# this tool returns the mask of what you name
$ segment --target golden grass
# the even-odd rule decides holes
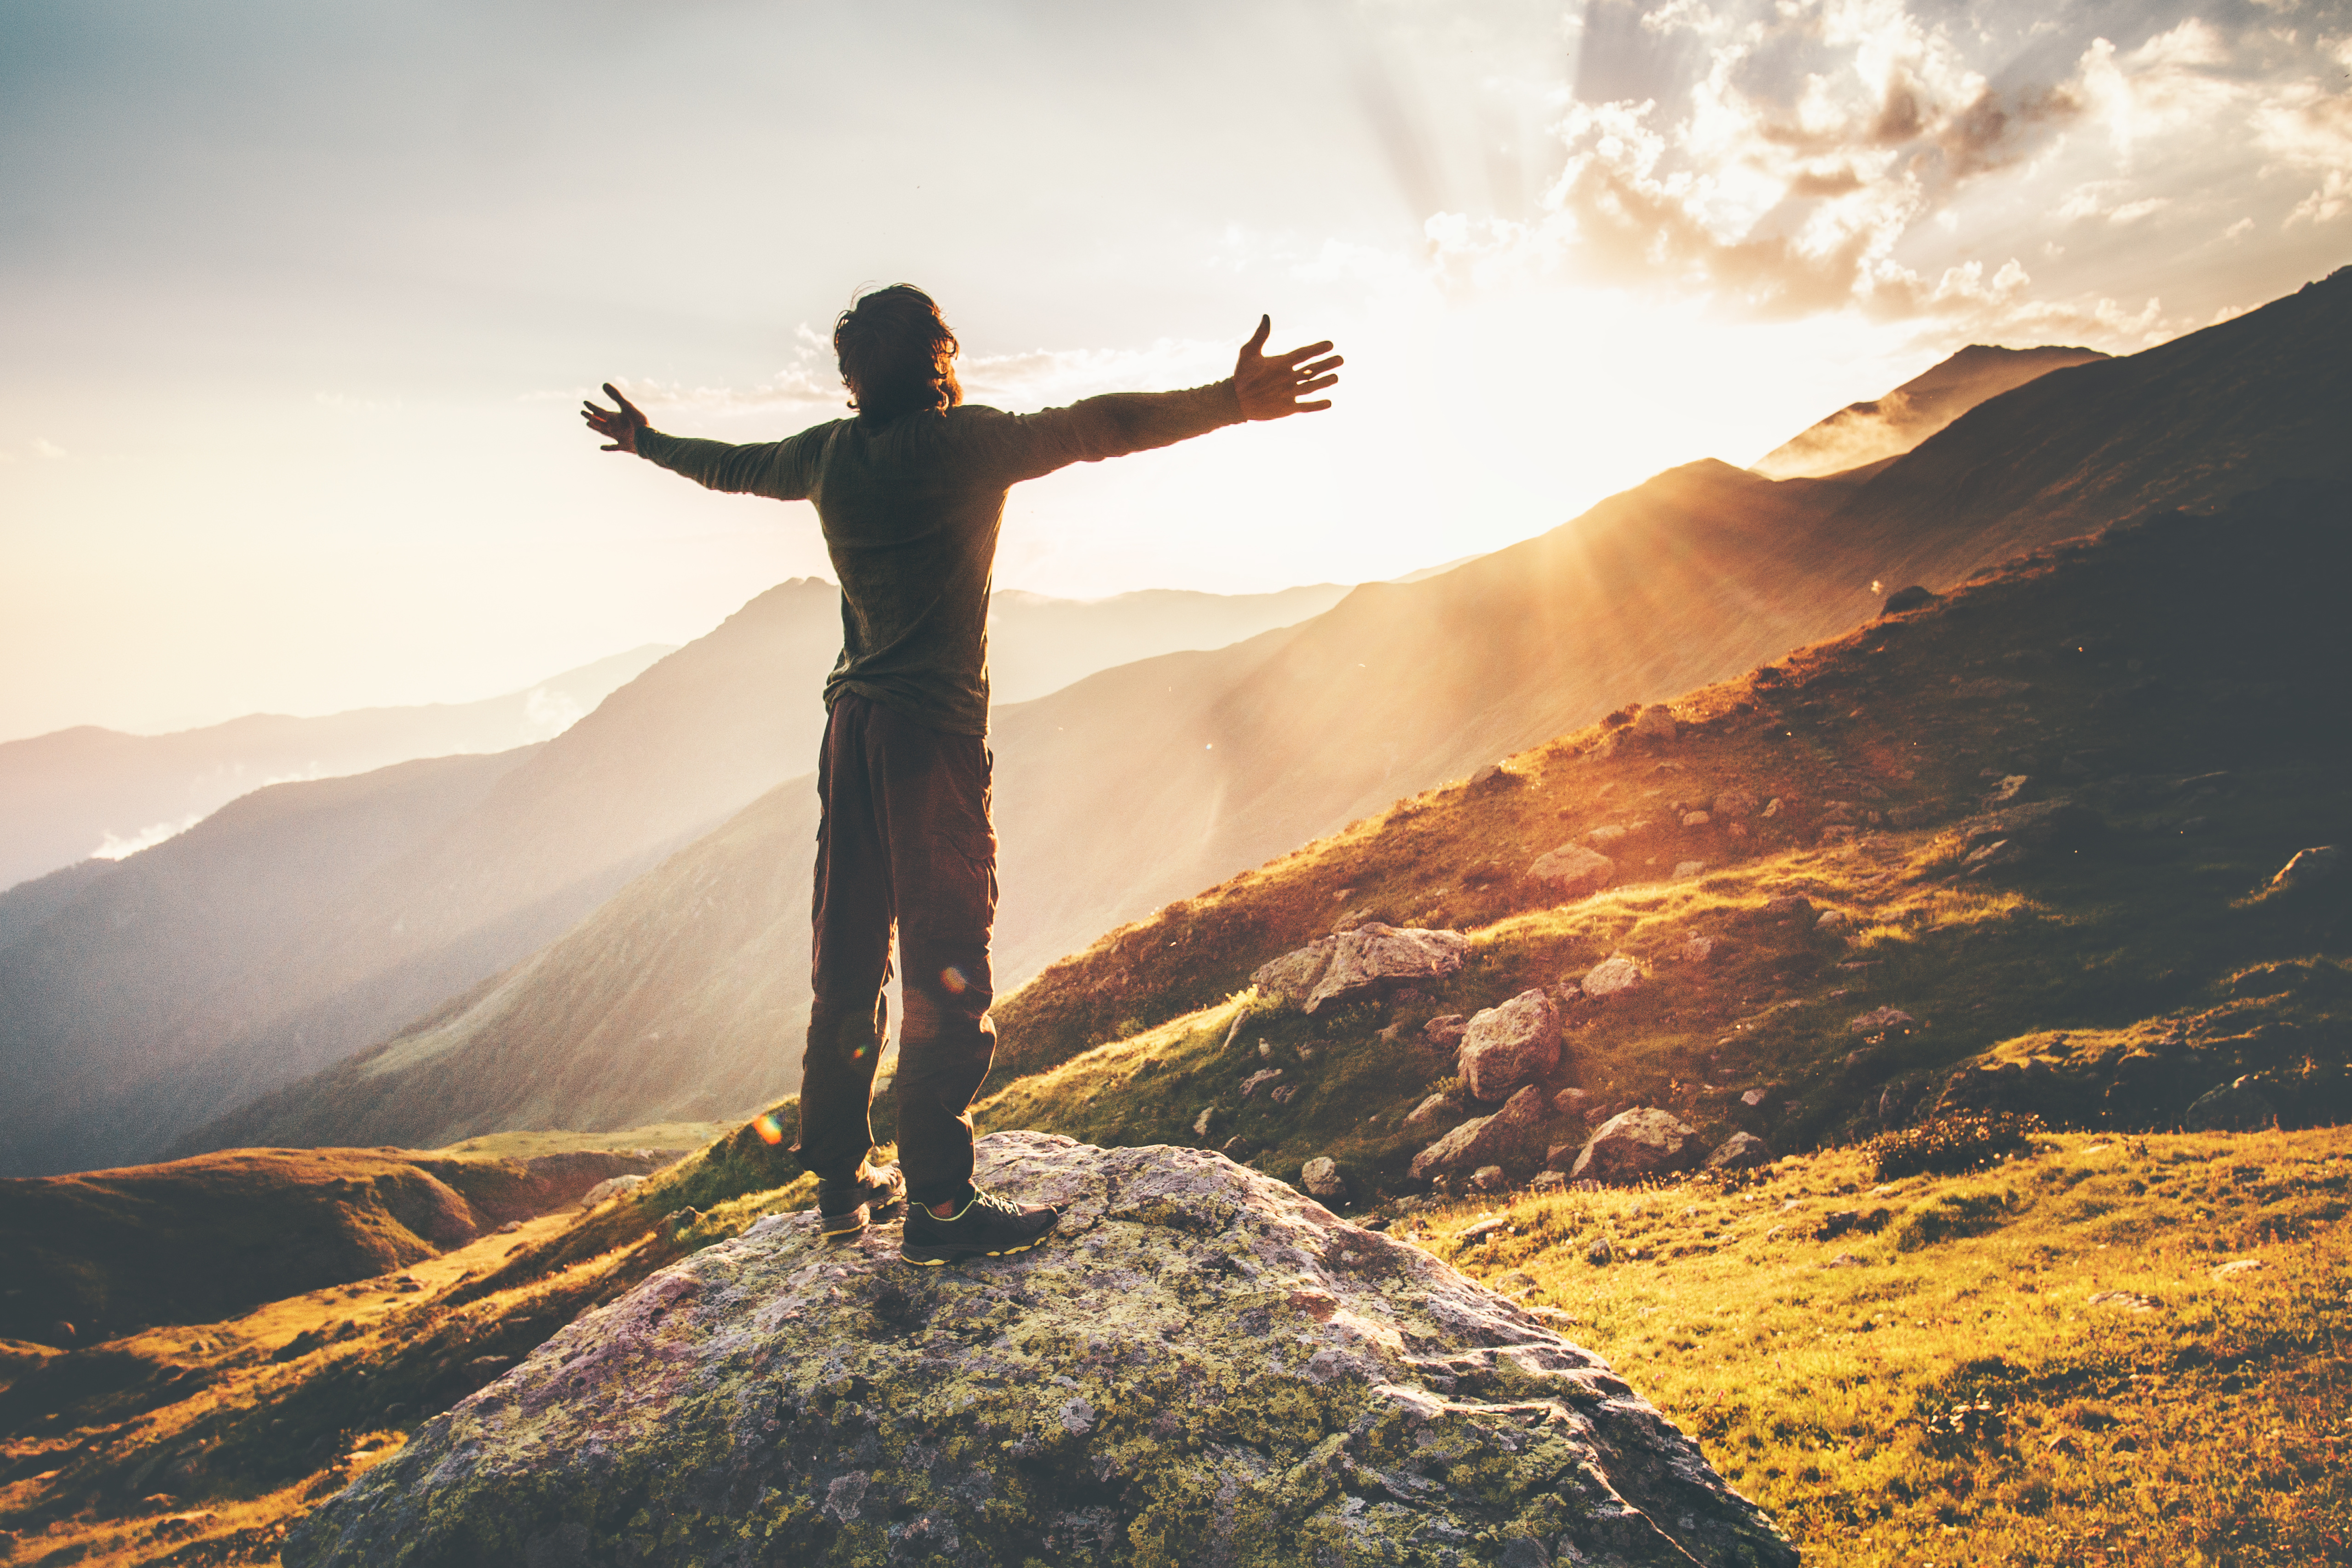
[[[1410,1215],[1396,1226],[1490,1285],[1575,1320],[1563,1324],[1694,1436],[1727,1478],[1776,1515],[1813,1563],[1845,1564],[2310,1564],[2352,1558],[2352,1236],[2343,1223],[2352,1175],[2352,1131],[2042,1139],[2042,1153],[1970,1175],[1877,1184],[1859,1150],[1784,1161],[1749,1184],[1524,1195],[1491,1208],[1510,1225],[1466,1245],[1454,1237],[1487,1208],[1456,1205]],[[1905,1219],[1981,1194],[1998,1217],[1986,1234],[1905,1247]],[[1824,1213],[1889,1211],[1882,1230],[1813,1239]],[[1601,1237],[1631,1259],[1596,1266],[1586,1251]],[[2261,1267],[2216,1278],[2216,1267],[2241,1259]]]

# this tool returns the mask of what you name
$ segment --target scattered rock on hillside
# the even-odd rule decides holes
[[[1906,1012],[1887,1005],[1854,1016],[1849,1022],[1849,1032],[1859,1035],[1875,1034],[1896,1030],[1907,1030],[1916,1026],[1916,1020]]]
[[[1882,616],[1891,616],[1924,607],[1936,602],[1938,596],[1923,585],[1912,584],[1896,590],[1885,598],[1883,607]]]
[[[2158,1310],[2159,1304],[2155,1299],[2137,1293],[2120,1290],[2096,1292],[2086,1298],[2086,1305],[2102,1306],[2137,1314],[2151,1313]]]
[[[2214,1089],[2193,1101],[2183,1117],[2183,1125],[2191,1131],[2252,1131],[2276,1125],[2280,1116],[2273,1103],[2254,1088],[2250,1078],[2242,1077],[2232,1082]]]
[[[1301,1186],[1311,1195],[1328,1204],[1346,1197],[1347,1185],[1335,1162],[1327,1156],[1318,1156],[1305,1163],[1301,1172]]]
[[[1215,1106],[1202,1107],[1192,1126],[1194,1137],[1205,1139],[1210,1136],[1212,1127],[1215,1115]]]
[[[644,1174],[630,1173],[610,1177],[593,1185],[582,1195],[579,1206],[585,1208],[593,1207],[608,1198],[632,1192],[645,1184],[646,1178]]]
[[[1758,1168],[1771,1163],[1775,1156],[1763,1140],[1744,1131],[1734,1133],[1713,1152],[1704,1163],[1707,1169],[1741,1170]]]
[[[2338,875],[2342,869],[2343,853],[2340,847],[2331,845],[2308,847],[2300,850],[2271,880],[2270,887],[2274,892],[2312,886]]]
[[[1503,1100],[1520,1086],[1550,1070],[1558,1060],[1561,1029],[1558,1009],[1546,991],[1530,988],[1498,1006],[1480,1011],[1469,1019],[1459,1048],[1458,1069],[1472,1098],[1489,1102]]]
[[[1843,931],[1853,924],[1852,917],[1845,911],[1832,909],[1823,911],[1815,921],[1814,929],[1819,931],[1829,933]]]
[[[1526,879],[1543,886],[1549,893],[1563,900],[1582,898],[1608,887],[1616,876],[1616,862],[1592,850],[1569,843],[1540,857],[1527,868]]]
[[[1990,806],[2000,806],[2014,803],[2032,782],[2030,775],[2015,774],[2002,777],[1995,786],[1985,797],[1985,804]]]
[[[1754,815],[1758,807],[1757,798],[1751,792],[1737,789],[1719,793],[1709,806],[1713,816],[1733,821],[1743,819]]]
[[[1430,1018],[1423,1027],[1423,1037],[1430,1046],[1450,1050],[1457,1047],[1466,1029],[1467,1017],[1460,1014],[1450,1014]]]
[[[1491,1194],[1507,1190],[1510,1183],[1501,1165],[1490,1164],[1477,1168],[1469,1177],[1468,1186],[1475,1191]]]
[[[1585,996],[1597,1000],[1631,994],[1643,984],[1643,976],[1637,963],[1628,955],[1619,952],[1588,972],[1578,981],[1579,988]]]
[[[1580,1088],[1568,1088],[1559,1091],[1552,1097],[1552,1105],[1556,1113],[1562,1116],[1582,1116],[1591,1100],[1588,1091]]]
[[[1374,921],[1286,953],[1260,967],[1250,978],[1260,993],[1312,1013],[1328,1002],[1350,1000],[1415,981],[1439,978],[1459,970],[1469,942],[1459,931],[1392,927]]]
[[[1627,837],[1628,831],[1622,825],[1610,824],[1595,827],[1585,835],[1586,839],[1593,845],[1604,847],[1617,843]]]
[[[1513,1154],[1528,1130],[1540,1125],[1545,1114],[1540,1089],[1530,1084],[1518,1091],[1496,1113],[1462,1123],[1414,1157],[1408,1173],[1413,1180],[1467,1172]]]
[[[2265,1266],[2261,1259],[2239,1259],[2218,1266],[2210,1272],[2210,1278],[2217,1281],[2237,1278],[2244,1274],[2262,1269]]]
[[[1761,913],[1768,918],[1783,919],[1801,919],[1810,922],[1815,918],[1814,907],[1804,895],[1793,893],[1784,893],[1769,898],[1761,909]]]
[[[1703,1152],[1694,1129],[1669,1111],[1654,1108],[1635,1108],[1615,1115],[1596,1130],[1579,1152],[1569,1173],[1571,1179],[1626,1183],[1696,1165]]]
[[[1972,870],[2011,864],[2049,849],[2073,847],[2095,834],[2104,826],[2096,813],[2062,797],[1997,811],[1973,820],[1964,827],[1963,845],[1969,851],[1967,863]]]
[[[1676,722],[1667,706],[1657,704],[1644,707],[1635,718],[1631,728],[1634,734],[1655,741],[1670,742],[1675,739],[1677,731]]]
[[[1704,934],[1691,934],[1676,951],[1677,957],[1684,963],[1702,965],[1710,960],[1716,949],[1716,939]]]
[[[1706,868],[1706,862],[1696,859],[1676,862],[1670,878],[1677,881],[1692,879],[1703,874]]]
[[[1241,1080],[1239,1087],[1240,1097],[1245,1100],[1249,1098],[1264,1084],[1278,1079],[1283,1075],[1280,1068],[1268,1068],[1253,1072]]]
[[[1684,827],[1698,827],[1709,825],[1712,820],[1711,814],[1705,810],[1692,810],[1683,814],[1681,823]]]
[[[809,1215],[773,1215],[579,1319],[514,1370],[440,1417],[299,1524],[283,1550],[289,1568],[403,1562],[732,1562],[754,1541],[762,1559],[809,1564],[898,1560],[950,1565],[1120,1560],[1146,1538],[1171,1563],[1235,1562],[1279,1540],[1303,1561],[1404,1562],[1436,1542],[1527,1537],[1558,1560],[1795,1565],[1790,1543],[1712,1470],[1698,1447],[1596,1358],[1418,1248],[1339,1221],[1283,1184],[1193,1150],[1099,1150],[1018,1131],[981,1141],[979,1178],[989,1186],[1066,1205],[1061,1236],[1033,1253],[953,1268],[908,1269],[887,1230],[827,1248]]]
[[[1406,1125],[1416,1125],[1432,1120],[1451,1108],[1458,1108],[1449,1097],[1443,1093],[1434,1093],[1423,1100],[1404,1120]]]

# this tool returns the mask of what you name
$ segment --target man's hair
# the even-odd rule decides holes
[[[931,297],[911,285],[898,284],[867,292],[837,318],[833,336],[842,378],[851,394],[851,405],[866,418],[885,422],[910,412],[940,412],[961,403],[961,392],[952,366],[960,346]]]

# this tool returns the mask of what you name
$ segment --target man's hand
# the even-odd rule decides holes
[[[603,384],[603,391],[618,405],[617,410],[607,410],[592,402],[583,402],[583,419],[593,431],[609,443],[601,450],[636,453],[636,436],[649,426],[646,416],[610,384]]]
[[[1262,316],[1258,328],[1239,353],[1234,377],[1244,417],[1252,420],[1270,420],[1297,413],[1327,410],[1332,405],[1329,399],[1301,403],[1301,398],[1336,384],[1343,360],[1336,355],[1325,358],[1334,345],[1328,341],[1269,357],[1261,353],[1271,332],[1270,317]]]

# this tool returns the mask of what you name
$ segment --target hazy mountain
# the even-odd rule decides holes
[[[0,892],[0,950],[38,929],[81,895],[92,884],[114,871],[121,862],[93,858],[20,883]]]
[[[1908,451],[1980,403],[2056,369],[2110,357],[2088,348],[2047,346],[2019,350],[1972,344],[1878,399],[1851,405],[1810,427],[1750,466],[1754,471],[1772,479],[1820,477],[1880,463]]]
[[[1048,694],[1094,671],[1173,651],[1220,647],[1270,629],[1306,620],[1334,605],[1350,590],[1343,584],[1321,584],[1256,595],[1222,595],[1180,590],[1146,590],[1094,600],[1056,598],[1019,590],[1002,590],[991,596],[989,649],[992,699],[1002,706]]]
[[[525,690],[476,702],[360,710],[318,718],[255,714],[214,726],[143,737],[88,725],[0,744],[0,887],[8,887],[103,852],[117,856],[185,828],[235,798],[269,783],[348,775],[420,757],[499,752],[551,738],[599,704],[606,695],[673,649],[650,644],[551,678]]]
[[[0,1125],[0,1168],[14,1172],[109,1163],[110,1152],[151,1153],[163,1146],[155,1129],[184,1127],[251,1092],[209,1061],[218,1036],[189,1031],[187,1018],[209,1001],[229,1007],[278,981],[268,962],[381,868],[446,827],[534,752],[521,751],[411,762],[355,777],[277,785],[245,795],[189,831],[110,868],[65,900],[36,929],[0,950],[0,1076],[12,1113]],[[78,877],[79,867],[11,891],[10,900]]]
[[[2123,511],[2151,499],[2218,499],[2273,473],[2352,475],[2352,392],[2341,369],[2352,273],[2148,354],[2060,370],[1983,405],[1864,483],[1770,479],[1714,461],[1668,471],[1549,533],[1419,583],[1364,585],[1315,620],[1213,651],[1172,654],[1109,670],[996,715],[997,821],[1003,846],[999,975],[1003,989],[1099,933],[1410,795],[1635,701],[1655,701],[1843,630],[1876,612],[1873,583],[1947,585],[2019,551],[2104,521],[2086,496]],[[705,960],[686,938],[618,920],[488,1005],[479,997],[434,1043],[431,1091],[382,1084],[361,1098],[372,1108],[407,1103],[438,1120],[344,1125],[335,1119],[350,1085],[299,1084],[260,1113],[207,1131],[190,1146],[302,1137],[425,1141],[472,1127],[477,1095],[588,1127],[673,1113],[687,1082],[733,1094],[742,1041],[773,1029],[776,1091],[793,1082],[804,971],[806,831],[787,791],[730,824],[734,853],[681,857],[630,890],[633,910],[725,909],[728,931]],[[574,988],[608,969],[647,979],[626,1013],[638,1041],[658,1027],[667,1075],[652,1101],[614,1100],[603,1088],[647,1071],[611,1046],[581,1049],[594,1009],[572,1010]],[[727,966],[756,966],[757,931],[772,927],[775,983],[756,993],[762,1015],[729,1014]],[[2010,402],[2035,398],[2034,439],[2021,446]]]

